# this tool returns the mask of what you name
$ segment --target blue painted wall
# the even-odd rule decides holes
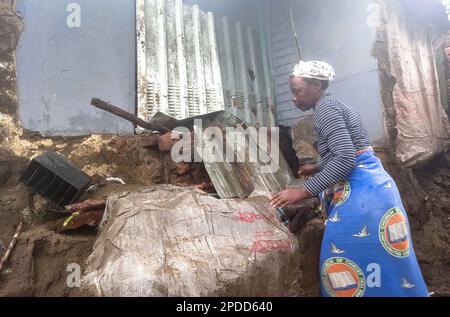
[[[81,135],[91,133],[133,133],[133,127],[130,123],[113,115],[89,106],[92,97],[97,97],[121,106],[128,111],[135,113],[135,10],[134,1],[100,0],[77,0],[73,1],[59,0],[19,0],[16,4],[18,13],[23,16],[25,28],[16,51],[17,59],[17,75],[19,106],[19,116],[25,128],[47,135]],[[66,21],[68,14],[66,6],[71,3],[78,3],[81,9],[81,28],[68,28]]]

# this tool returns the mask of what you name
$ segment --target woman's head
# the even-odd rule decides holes
[[[294,76],[292,75],[290,78],[289,83],[292,94],[292,99],[296,107],[303,111],[307,111],[313,108],[328,86],[328,82],[322,81],[315,79],[306,78]]]
[[[335,78],[334,70],[328,63],[316,61],[306,62],[300,61],[300,63],[296,65],[294,70],[289,80],[289,84],[293,95],[293,102],[295,103],[296,107],[303,111],[306,111],[314,107],[329,85],[329,82]]]

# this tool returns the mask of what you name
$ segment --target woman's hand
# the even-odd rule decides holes
[[[272,196],[271,205],[276,208],[282,208],[293,204],[298,203],[305,199],[309,198],[312,196],[306,191],[307,190],[303,187],[299,188],[293,188],[287,189],[279,193],[275,194]]]
[[[314,176],[318,171],[318,169],[317,164],[306,164],[302,166],[301,166],[298,172],[298,177],[302,178],[300,177],[306,178]]]

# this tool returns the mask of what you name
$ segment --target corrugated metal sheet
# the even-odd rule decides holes
[[[288,16],[288,9],[286,5],[286,1],[281,1],[278,3],[272,3],[272,36],[273,40],[272,44],[273,74],[275,97],[277,108],[277,120],[280,125],[294,126],[303,115],[295,106],[292,101],[292,98],[288,83],[288,78],[291,73],[294,66],[298,61],[299,57],[295,44]]]
[[[187,6],[180,0],[137,0],[137,6],[138,112],[139,117],[148,120],[159,111],[163,112],[175,118],[180,119],[222,110],[226,110],[247,122],[270,126],[275,124],[272,109],[273,102],[268,61],[263,41],[249,28],[243,28],[240,22],[231,23],[227,17],[216,20],[212,12],[203,12],[198,6]]]
[[[245,139],[237,142],[234,140],[239,140],[239,129],[233,133],[227,133],[225,140],[219,140],[216,138],[203,140],[203,156],[205,167],[210,177],[216,191],[221,198],[246,198],[255,190],[271,193],[281,191],[287,188],[295,179],[289,166],[279,148],[277,143],[270,143],[270,153],[251,134],[246,134]],[[223,141],[226,149],[234,149],[233,156],[236,158],[243,153],[247,155],[244,160],[235,162],[221,161],[214,158],[216,154],[213,149],[220,149]],[[257,161],[250,160],[249,148],[255,150],[254,154],[258,156],[257,151],[264,151],[267,156],[267,162],[262,162],[260,157]],[[276,164],[277,168],[270,172],[265,168],[272,163]],[[269,154],[276,152],[278,156],[278,162]],[[233,142],[235,142],[235,148]]]

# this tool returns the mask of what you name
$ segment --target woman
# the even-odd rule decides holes
[[[321,292],[323,296],[429,296],[413,249],[408,220],[396,184],[383,168],[379,159],[375,156],[365,128],[356,112],[326,91],[328,84],[335,76],[333,68],[326,63],[317,61],[307,62],[300,61],[290,78],[289,82],[295,105],[302,111],[313,109],[314,130],[317,137],[317,148],[321,158],[321,165],[306,165],[298,171],[300,176],[313,176],[305,182],[304,187],[296,189],[288,189],[272,196],[272,206],[282,208],[311,197],[321,196],[327,210],[326,229],[322,243],[320,262]],[[331,189],[333,196],[328,200],[325,192]]]

